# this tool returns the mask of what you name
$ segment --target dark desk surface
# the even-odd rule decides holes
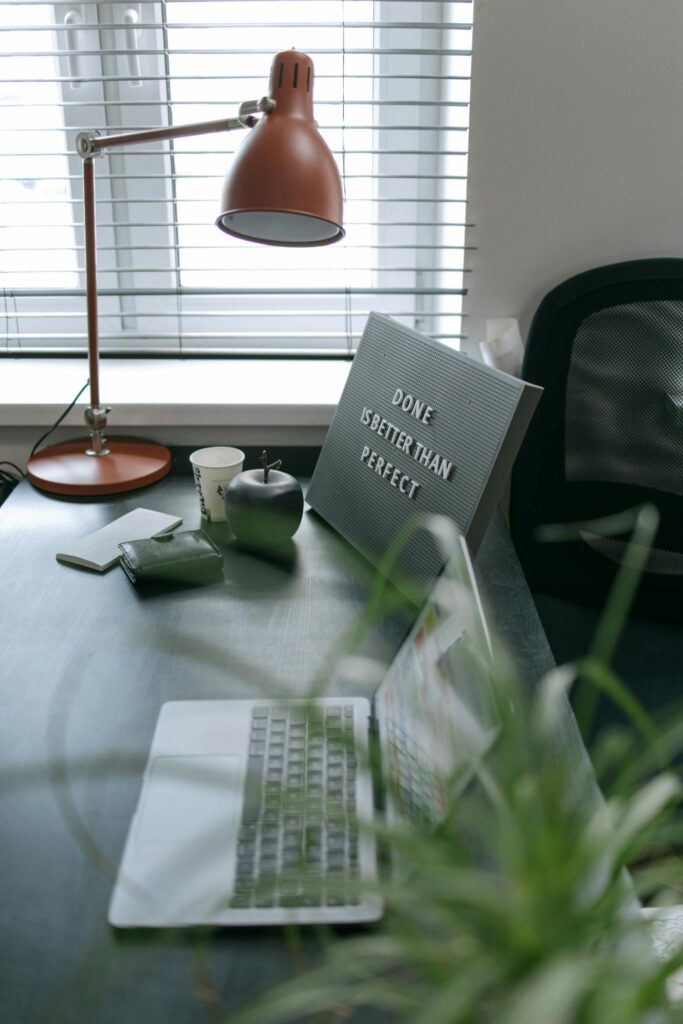
[[[369,567],[317,518],[308,513],[296,538],[297,559],[293,568],[272,565],[226,547],[224,584],[148,597],[140,596],[117,567],[103,576],[63,566],[53,557],[62,545],[139,506],[178,513],[188,529],[200,525],[191,479],[171,477],[147,491],[95,503],[69,503],[43,496],[24,482],[0,510],[0,800],[0,1020],[17,1024],[53,1020],[63,1024],[147,1024],[203,1021],[206,1017],[196,933],[117,933],[105,923],[112,879],[137,797],[142,771],[159,707],[168,699],[243,697],[305,691],[318,673],[326,675],[343,638],[361,614],[371,576]],[[501,517],[489,529],[476,562],[495,625],[509,643],[527,677],[533,682],[553,661]],[[300,966],[301,952],[289,945],[282,930],[225,930],[209,939],[206,971],[225,1012]],[[400,641],[406,623],[392,621],[372,637],[373,648],[386,660]],[[565,737],[579,759],[585,757],[569,716]]]

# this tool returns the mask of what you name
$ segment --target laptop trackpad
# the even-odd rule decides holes
[[[235,807],[235,792],[242,788],[240,767],[241,758],[233,755],[217,756],[163,756],[155,758],[151,764],[141,808],[136,840],[139,844],[180,843],[212,838],[229,842],[235,824],[229,819],[238,813],[239,806]]]
[[[243,783],[243,758],[233,755],[214,756],[162,756],[155,758],[149,769],[139,810],[131,859],[127,865],[129,878],[150,896],[150,923],[177,923],[210,920],[214,913],[225,907],[231,891],[234,872],[236,835],[239,829]]]

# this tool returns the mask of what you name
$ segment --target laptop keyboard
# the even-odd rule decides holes
[[[359,869],[356,793],[357,758],[354,741],[354,705],[282,706],[256,706],[252,711],[247,772],[242,819],[238,838],[236,876],[231,908],[318,907],[357,904]]]

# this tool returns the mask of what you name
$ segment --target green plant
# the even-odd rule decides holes
[[[580,664],[555,670],[533,691],[520,681],[500,646],[486,679],[499,725],[496,742],[486,755],[469,759],[470,784],[452,800],[446,820],[435,828],[413,821],[376,827],[398,870],[379,884],[387,909],[385,920],[371,931],[327,942],[322,964],[308,969],[230,1019],[231,1024],[347,1020],[359,1006],[384,1011],[383,1019],[425,1024],[666,1024],[683,1021],[683,1005],[668,1002],[666,980],[683,966],[683,950],[657,962],[647,925],[642,921],[636,894],[683,902],[681,784],[670,764],[682,747],[683,721],[679,708],[664,725],[653,722],[608,668],[657,519],[651,508],[636,512],[632,541],[590,655]],[[617,701],[633,724],[601,736],[593,758],[606,798],[602,798],[589,763],[566,749],[567,690],[579,679],[584,708],[593,709],[592,693],[598,688]],[[370,619],[382,606],[381,585],[370,602]]]

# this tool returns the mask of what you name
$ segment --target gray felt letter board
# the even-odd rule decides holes
[[[424,513],[440,513],[452,518],[464,535],[474,555],[499,497],[542,390],[480,363],[382,315],[371,313],[307,493],[308,504],[376,565],[400,528],[410,519]],[[427,533],[417,530],[404,549],[397,565],[397,581],[406,573],[414,582],[428,583],[442,568],[442,560]]]

